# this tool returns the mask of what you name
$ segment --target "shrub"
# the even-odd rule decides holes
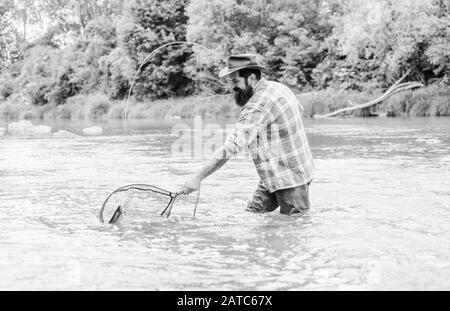
[[[41,106],[46,104],[49,102],[46,95],[47,95],[49,91],[49,87],[48,85],[45,81],[42,81],[38,82],[29,82],[25,88],[25,92],[29,99],[32,105]]]
[[[46,105],[37,107],[39,119],[55,119],[58,117],[56,113],[57,105],[53,103],[51,103]]]
[[[379,96],[377,93],[349,91],[344,91],[333,89],[324,90],[300,94],[296,96],[304,109],[304,116],[311,117],[317,114],[324,114],[336,111],[336,110],[367,102]],[[350,113],[354,116],[362,116],[363,113],[361,109],[352,111],[354,112]]]
[[[16,94],[20,94],[26,97],[28,102],[35,105],[45,105],[51,101],[48,93],[55,91],[55,86],[57,82],[55,74],[60,66],[60,51],[46,46],[35,46],[26,51],[23,60],[17,68],[17,76],[14,80]]]
[[[223,96],[216,96],[204,98],[200,98],[196,103],[194,109],[196,115],[200,115],[207,118],[225,118],[236,117],[240,114],[240,109],[234,102],[234,100],[231,95],[227,95]]]
[[[111,106],[108,113],[108,118],[113,119],[123,119],[124,117],[126,101],[125,100],[123,101],[118,101],[112,102]]]
[[[0,101],[3,101],[7,99],[13,94],[14,88],[14,84],[10,75],[1,75],[0,78]]]
[[[441,87],[433,85],[418,89],[404,91],[396,94],[387,99],[385,105],[389,116],[398,116],[402,115],[415,116],[445,116],[449,115],[448,111],[450,104],[449,98],[450,96],[450,90],[446,87]]]
[[[165,1],[148,0],[144,1],[133,1],[130,9],[130,25],[120,31],[121,40],[130,58],[134,60],[142,60],[162,45],[174,41],[186,41],[186,26],[188,19],[185,8],[189,0],[175,0]],[[187,45],[166,46],[160,53],[156,53],[146,64],[135,81],[134,94],[140,99],[170,98],[174,96],[184,96],[191,93],[193,81],[188,77],[185,68],[185,63],[192,54],[192,49]]]
[[[20,120],[32,120],[39,119],[39,112],[35,109],[29,109],[31,110],[27,110],[21,113],[19,117]]]
[[[100,70],[104,80],[103,82],[107,94],[113,99],[124,98],[128,95],[130,84],[134,74],[134,67],[135,65],[131,59],[122,48],[116,48],[107,55],[101,57],[98,62]]]
[[[450,103],[449,96],[438,96],[436,97],[431,99],[430,102],[430,110],[428,115],[433,116],[450,116]]]
[[[23,113],[30,110],[32,108],[28,105],[25,105],[25,104],[12,101],[7,101],[0,105],[0,118],[10,120],[19,119]]]
[[[87,98],[83,95],[77,95],[72,97],[68,98],[65,105],[58,106],[59,113],[61,117],[61,118],[68,119],[75,119],[84,118],[84,113],[82,112],[83,108],[83,105]]]
[[[430,108],[430,98],[428,98],[422,94],[419,96],[412,96],[410,97],[410,101],[409,108],[410,106],[409,115],[412,116],[429,116]]]
[[[89,95],[86,100],[85,107],[85,111],[86,111],[89,118],[93,119],[97,119],[101,118],[106,115],[107,115],[111,105],[109,99],[106,95],[100,93],[96,93],[96,94]]]

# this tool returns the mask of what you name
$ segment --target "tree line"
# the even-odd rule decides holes
[[[450,67],[450,2],[446,0],[275,0],[135,0],[131,1],[115,0],[0,0],[0,101],[25,102],[35,105],[61,105],[77,95],[101,92],[113,100],[125,99],[136,70],[148,55],[162,45],[176,41],[188,41],[199,45],[185,44],[170,45],[155,53],[142,68],[136,79],[133,94],[136,100],[167,98],[197,94],[220,94],[228,91],[225,82],[217,78],[218,69],[225,65],[226,56],[232,53],[256,53],[267,69],[266,76],[284,83],[299,92],[331,88],[364,91],[388,87],[410,69],[409,80],[430,84],[449,85]]]

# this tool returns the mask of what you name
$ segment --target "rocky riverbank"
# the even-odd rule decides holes
[[[71,138],[83,136],[99,136],[103,134],[103,129],[97,126],[84,128],[79,134],[69,131],[65,130],[61,130],[53,131],[52,127],[45,125],[34,125],[31,121],[27,120],[20,120],[20,121],[8,123],[7,127],[0,127],[0,136],[8,136],[26,138]]]

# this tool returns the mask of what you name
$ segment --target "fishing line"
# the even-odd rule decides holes
[[[135,83],[136,79],[142,68],[147,62],[153,56],[162,49],[166,47],[171,45],[182,44],[188,44],[202,48],[210,52],[215,55],[220,57],[219,53],[200,44],[192,42],[186,41],[174,41],[162,45],[148,54],[146,58],[143,60],[138,68],[135,73],[131,84],[128,93],[126,101],[124,113],[123,129],[123,133],[125,136],[126,130],[126,124],[128,112],[129,100]]]
[[[112,198],[116,195],[123,192],[134,190],[144,192],[150,192],[165,196],[170,200],[167,205],[160,215],[163,216],[165,213],[166,217],[170,216],[173,206],[177,198],[182,193],[172,192],[156,186],[145,184],[129,184],[121,187],[112,192],[106,199],[102,205],[99,215],[100,222],[104,223],[105,219],[105,211]],[[126,135],[126,129],[128,112],[129,102],[136,80],[144,65],[157,53],[164,48],[171,45],[184,44],[192,45],[206,50],[215,55],[220,57],[219,53],[200,44],[186,41],[174,41],[162,45],[147,55],[144,60],[143,60],[134,74],[131,84],[129,88],[125,104],[123,126],[123,135]],[[113,203],[114,212],[108,222],[108,223],[113,224],[120,220],[126,212],[122,203],[116,205]],[[200,189],[197,193],[193,216],[194,219],[195,216],[200,196]],[[213,96],[209,96],[208,98]]]

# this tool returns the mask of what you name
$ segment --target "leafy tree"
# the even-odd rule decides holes
[[[15,29],[12,24],[13,9],[14,3],[12,0],[2,0],[0,3],[0,72],[8,65],[18,59],[19,44],[18,46],[19,38],[19,34]]]
[[[216,93],[229,92],[225,82],[217,77],[218,71],[225,63],[226,57],[233,53],[257,53],[268,70],[267,77],[284,83],[299,91],[323,88],[374,90],[390,85],[409,68],[414,69],[409,79],[432,83],[450,83],[450,2],[446,0],[376,0],[371,2],[360,0],[186,0],[134,0],[129,2],[121,0],[0,0],[0,100],[27,102],[37,105],[61,105],[76,98],[78,103],[89,94],[97,94],[96,98],[122,99],[126,96],[135,72],[150,53],[154,54],[143,67],[134,86],[134,94],[138,100],[164,98],[201,92]],[[184,44],[161,47],[172,42],[188,40],[203,46]],[[30,36],[36,27],[38,36]]]
[[[85,29],[90,21],[94,20],[100,17],[107,17],[120,16],[125,6],[125,0],[67,0],[66,4],[71,10],[76,15],[78,22],[82,29]],[[62,2],[60,1],[57,0],[57,2]]]
[[[448,71],[450,51],[448,47],[449,37],[449,15],[442,12],[443,1],[429,0],[403,0],[399,1],[381,0],[370,2],[359,0],[350,0],[344,3],[344,14],[334,19],[334,27],[333,34],[328,40],[328,47],[329,53],[326,61],[317,67],[316,77],[328,76],[318,84],[324,87],[334,84],[344,84],[348,88],[363,88],[368,83],[369,88],[386,86],[399,77],[409,68],[413,68],[412,79],[424,82],[437,77],[441,77]]]
[[[193,41],[213,48],[225,58],[228,54],[237,53],[255,53],[264,57],[260,60],[267,66],[269,78],[279,80],[297,89],[303,89],[314,85],[312,73],[317,64],[324,59],[325,53],[323,41],[331,32],[331,25],[327,23],[328,11],[324,10],[326,3],[322,1],[296,0],[269,1],[243,0],[239,1],[231,0],[221,1],[192,0],[188,10],[190,18],[188,30],[188,38]],[[213,71],[217,74],[217,68],[212,66],[211,75]],[[207,63],[202,65],[211,65],[211,59],[208,59]]]
[[[128,55],[126,50],[121,47],[117,47],[108,54],[99,58],[99,68],[102,75],[102,88],[104,92],[114,99],[122,99],[126,97],[132,80],[133,79],[135,64]]]
[[[130,10],[130,23],[127,28],[122,30],[121,39],[125,48],[136,65],[136,70],[147,56],[161,46],[174,41],[186,41],[186,26],[188,18],[185,9],[188,0],[172,0],[168,1],[146,0],[135,1]],[[151,58],[143,68],[136,81],[134,92],[138,99],[149,98],[165,98],[177,95],[185,95],[193,92],[193,86],[184,69],[184,64],[189,58],[192,53],[190,47],[181,45],[165,47]]]

